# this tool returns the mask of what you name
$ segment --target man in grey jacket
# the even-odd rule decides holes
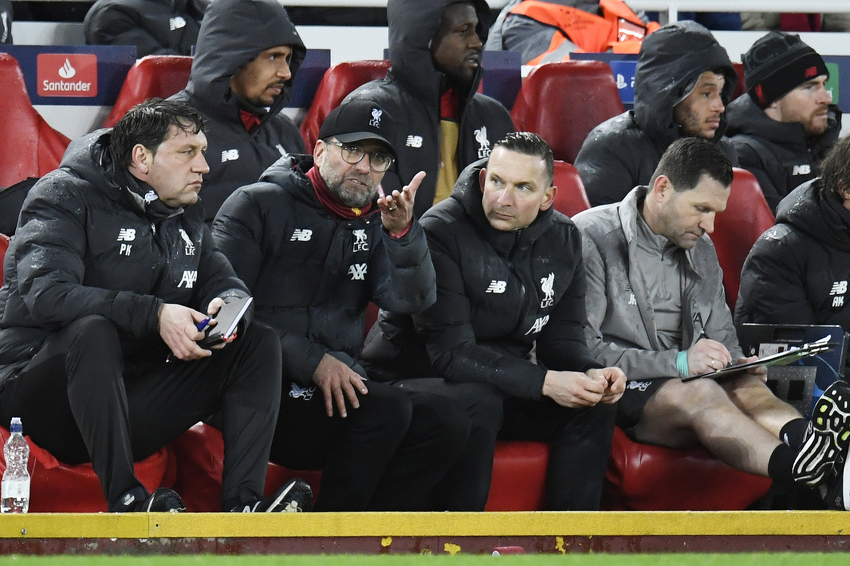
[[[587,276],[588,347],[601,364],[621,367],[630,380],[618,409],[618,424],[636,441],[679,449],[700,443],[718,458],[740,470],[771,477],[778,489],[789,489],[795,480],[815,487],[833,480],[835,460],[848,449],[847,433],[850,417],[846,384],[830,389],[818,405],[829,417],[809,424],[796,410],[774,396],[764,382],[765,368],[760,367],[719,382],[712,379],[680,380],[726,367],[734,361],[744,361],[722,287],[722,273],[709,234],[713,232],[715,215],[725,209],[732,179],[732,168],[727,157],[712,142],[692,137],[675,141],[663,155],[648,186],[637,186],[619,203],[591,209],[573,218],[581,231]]]

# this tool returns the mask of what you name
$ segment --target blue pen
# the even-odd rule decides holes
[[[208,325],[212,318],[208,317],[196,324],[196,326],[199,332],[205,329]]]

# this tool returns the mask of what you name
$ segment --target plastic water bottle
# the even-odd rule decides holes
[[[30,493],[30,476],[27,469],[29,457],[29,446],[22,433],[22,423],[20,417],[12,417],[10,429],[11,434],[4,447],[6,466],[0,485],[0,513],[24,513],[28,512]]]

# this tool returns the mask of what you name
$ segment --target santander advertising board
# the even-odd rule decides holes
[[[37,55],[37,75],[38,95],[45,97],[97,97],[97,56],[93,54],[77,54],[43,53]]]

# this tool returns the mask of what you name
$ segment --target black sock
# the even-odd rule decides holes
[[[770,457],[768,465],[768,476],[774,480],[774,486],[777,488],[790,488],[794,483],[792,472],[793,463],[796,457],[797,451],[786,444],[780,444],[775,449]]]
[[[781,428],[779,436],[780,440],[797,451],[802,446],[809,421],[801,417],[793,419],[788,422]]]

